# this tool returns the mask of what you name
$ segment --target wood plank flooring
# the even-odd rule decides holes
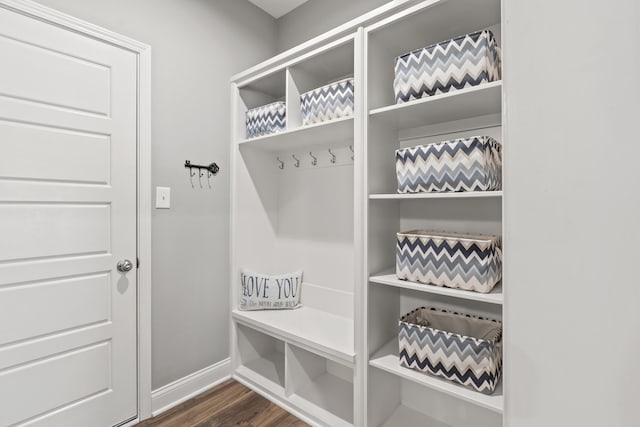
[[[234,380],[229,380],[196,397],[189,400],[156,417],[144,421],[136,426],[143,427],[224,427],[231,426],[254,427],[308,427],[308,425],[274,404]]]

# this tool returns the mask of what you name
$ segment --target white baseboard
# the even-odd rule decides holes
[[[157,389],[152,391],[152,415],[156,416],[189,399],[198,395],[231,377],[231,363],[229,358],[217,363]]]

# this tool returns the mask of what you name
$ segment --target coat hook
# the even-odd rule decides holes
[[[193,177],[197,174],[194,171],[193,173],[193,168],[191,167],[189,167],[190,171],[190,176]]]
[[[314,166],[318,165],[317,164],[317,158],[311,153],[313,152],[309,152],[310,158],[311,156],[313,160],[312,160],[311,164]]]
[[[292,155],[292,158],[297,162],[293,165],[297,168],[299,168],[300,164],[300,162],[298,158],[294,155]]]
[[[284,169],[284,162],[278,157],[277,156],[277,160],[279,163],[278,168],[282,170]]]
[[[332,149],[328,149],[328,151],[331,156],[330,162],[333,164],[337,163],[336,162],[336,158],[335,154],[330,150]]]
[[[201,179],[204,175],[203,171],[201,170],[200,169],[199,176]]]
[[[352,153],[351,159],[354,160],[354,150],[352,145],[349,145],[349,148]]]

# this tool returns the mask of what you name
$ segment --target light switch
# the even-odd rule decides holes
[[[156,209],[170,209],[170,187],[156,187]]]

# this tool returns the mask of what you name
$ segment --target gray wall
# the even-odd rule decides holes
[[[571,426],[638,427],[638,396],[640,348],[640,288],[638,268],[640,233],[640,196],[638,170],[640,147],[636,138],[640,111],[640,52],[638,48],[640,7],[637,1],[589,2],[588,8],[583,1],[560,2],[506,2],[507,29],[503,32],[508,121],[508,142],[505,146],[505,276],[506,390],[506,425],[512,427]]]
[[[153,388],[157,388],[228,357],[229,306],[228,300],[229,148],[229,80],[232,74],[274,55],[276,45],[276,26],[273,18],[246,1],[174,0],[38,0],[43,4],[151,45],[153,58],[152,78],[153,186],[171,186],[172,210],[153,210],[153,270],[152,323]],[[191,187],[187,171],[182,167],[185,159],[205,163],[216,161],[221,167],[221,173],[213,180],[211,190],[203,180],[204,188]]]
[[[277,20],[278,27],[277,44],[278,51],[283,51],[295,46],[380,6],[388,2],[387,0],[310,0]]]

